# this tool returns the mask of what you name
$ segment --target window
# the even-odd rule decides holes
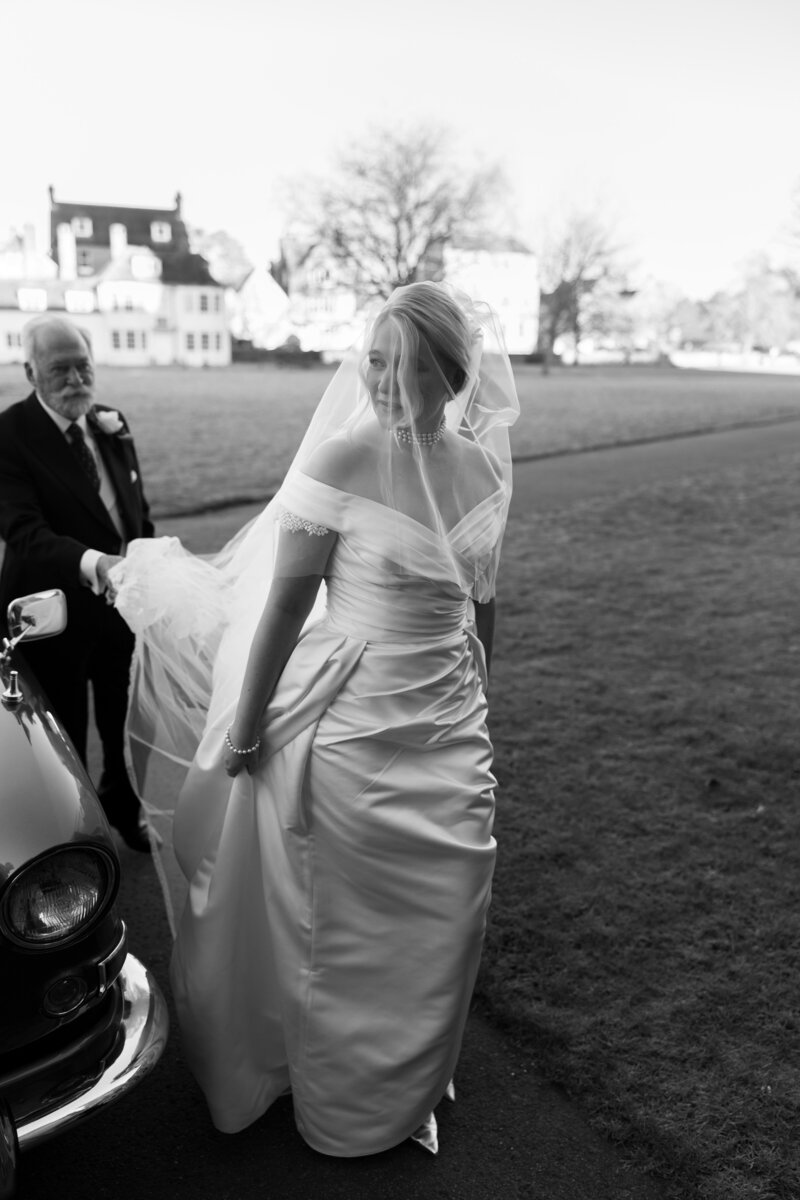
[[[201,312],[205,312],[209,311],[208,297],[206,293],[201,293],[199,297],[199,308]]]
[[[168,222],[160,221],[153,221],[150,226],[151,238],[153,242],[162,244],[171,242],[172,233],[171,226]]]
[[[127,311],[134,311],[134,304],[133,297],[129,295],[124,296],[124,309]]]
[[[21,340],[21,334],[17,332],[9,332],[6,336],[7,344],[9,348],[20,347],[22,343]]]
[[[94,296],[92,292],[88,290],[67,290],[65,293],[65,304],[68,312],[77,313],[88,313],[93,312],[95,307]]]
[[[201,335],[201,349],[205,350],[209,350],[209,336],[206,332]]]
[[[121,336],[119,331],[112,331],[112,348],[118,351],[121,347]]]
[[[72,230],[76,238],[91,238],[93,231],[93,224],[91,219],[87,217],[73,217],[71,224]]]
[[[159,332],[164,332],[168,330],[168,323],[167,318],[163,317],[157,317],[155,324],[155,330]]]
[[[221,303],[222,299],[221,295],[218,291],[214,297],[214,308],[216,312],[220,312],[222,307]]]
[[[215,347],[217,350],[221,350],[222,342],[221,334],[217,333],[215,336]]]
[[[195,335],[192,333],[186,333],[186,347],[187,351],[193,351],[195,348]]]
[[[147,350],[147,333],[143,331],[141,335],[141,346],[142,350]]]
[[[129,329],[126,333],[126,349],[135,349],[135,331]]]
[[[18,305],[21,311],[34,312],[47,311],[47,293],[45,289],[41,288],[19,288],[17,293]]]
[[[79,275],[91,275],[93,272],[92,259],[92,250],[86,247],[77,247],[77,270]]]

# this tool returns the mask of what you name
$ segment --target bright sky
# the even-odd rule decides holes
[[[257,262],[273,258],[282,221],[280,180],[299,173],[325,174],[337,149],[375,124],[435,120],[453,127],[466,164],[498,159],[510,179],[516,233],[535,245],[540,224],[570,205],[598,204],[615,220],[638,270],[702,296],[731,282],[744,258],[775,243],[787,219],[792,186],[800,179],[800,0],[383,0],[35,0],[0,0],[0,98],[4,115],[0,232],[34,222],[42,249],[47,241],[48,183],[62,200],[169,207],[180,189],[187,220],[206,229],[226,228]]]

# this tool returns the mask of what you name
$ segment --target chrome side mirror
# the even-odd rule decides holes
[[[17,644],[21,639],[33,640],[56,635],[64,631],[67,623],[67,607],[64,593],[59,589],[51,589],[12,600],[7,609],[7,620],[12,646]]]

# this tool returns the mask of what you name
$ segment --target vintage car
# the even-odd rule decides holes
[[[121,870],[111,833],[87,773],[33,677],[26,672],[14,647],[22,640],[57,635],[67,624],[64,594],[56,590],[14,600],[8,610],[9,635],[0,647],[0,979],[0,1200],[15,1193],[19,1151],[72,1126],[128,1091],[157,1063],[169,1030],[166,1006],[158,985],[143,965],[127,951],[127,929],[115,906]]]

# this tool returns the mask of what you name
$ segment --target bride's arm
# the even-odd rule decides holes
[[[272,585],[251,645],[235,717],[229,732],[230,740],[237,749],[248,749],[256,745],[263,714],[313,605],[337,536],[335,532],[321,534],[281,529]],[[252,773],[258,762],[258,753],[237,754],[226,745],[223,752],[226,772],[233,776],[245,768]]]

